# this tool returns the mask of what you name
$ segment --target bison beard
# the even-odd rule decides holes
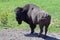
[[[36,24],[39,24],[40,28],[40,32],[38,36],[40,37],[43,31],[43,27],[45,26],[45,37],[46,39],[47,30],[48,32],[48,27],[51,21],[51,16],[45,11],[41,9],[35,5],[31,4],[28,4],[26,5],[22,8],[18,7],[15,9],[16,15],[16,20],[17,20],[19,24],[23,21],[24,21],[30,25],[31,30],[31,34],[35,33],[34,32],[35,27],[36,29]]]

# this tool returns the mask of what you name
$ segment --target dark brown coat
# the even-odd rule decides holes
[[[47,34],[48,27],[51,21],[51,16],[48,14],[49,13],[43,10],[37,6],[32,4],[27,4],[22,8],[18,7],[15,9],[16,15],[16,19],[20,25],[22,21],[24,21],[30,25],[31,30],[31,34],[34,33],[34,30],[36,26],[36,24],[39,24],[40,28],[40,30],[39,37],[43,31],[43,27],[45,26],[45,38],[46,36],[46,32]]]

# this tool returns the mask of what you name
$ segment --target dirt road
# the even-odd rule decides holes
[[[47,35],[48,35],[46,39],[45,39],[42,37],[37,37],[38,34],[36,33],[39,31],[35,31],[37,32],[32,35],[33,34],[28,34],[30,33],[30,29],[22,29],[24,30],[18,29],[14,29],[8,28],[10,29],[0,29],[0,40],[60,40],[60,33],[54,33],[48,32]],[[43,33],[42,36],[44,36]]]

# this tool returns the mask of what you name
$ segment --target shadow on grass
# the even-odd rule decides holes
[[[40,38],[42,38],[46,40],[60,40],[60,39],[54,38],[56,37],[46,36],[46,37],[45,39],[43,33]],[[38,37],[38,33],[33,33],[35,34],[23,34],[27,37]]]

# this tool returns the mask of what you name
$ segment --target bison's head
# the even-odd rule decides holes
[[[23,13],[22,12],[23,8],[18,7],[15,9],[16,19],[18,22],[18,24],[21,24],[22,23]]]

